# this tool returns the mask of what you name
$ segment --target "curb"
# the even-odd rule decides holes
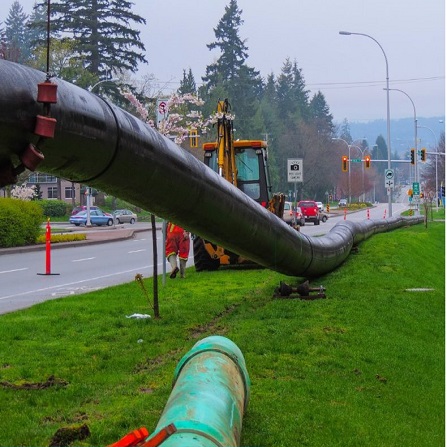
[[[114,241],[118,241],[133,238],[136,233],[153,230],[149,227],[149,228],[120,230],[125,234],[121,235],[117,235],[114,237],[107,237],[95,239],[96,238],[88,239],[88,232],[87,235],[87,239],[82,241],[60,242],[51,244],[51,250],[62,248],[83,246],[87,245],[100,244]],[[41,244],[31,245],[18,247],[2,248],[0,250],[0,256],[9,254],[28,253],[26,252],[45,251],[46,249],[46,243]],[[161,226],[156,226],[157,231],[161,230]]]

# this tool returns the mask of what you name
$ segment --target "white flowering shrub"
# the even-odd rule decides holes
[[[37,192],[36,191],[36,187],[33,185],[29,187],[28,187],[25,183],[19,186],[14,186],[11,190],[11,197],[22,200],[27,201],[29,201],[36,197]]]

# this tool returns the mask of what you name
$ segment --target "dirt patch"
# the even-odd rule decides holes
[[[211,321],[201,325],[195,327],[190,329],[188,339],[197,339],[201,337],[206,333],[212,332],[213,334],[222,335],[228,331],[224,326],[218,324],[222,318],[232,313],[240,304],[234,304],[227,307],[221,312],[214,317]]]
[[[52,438],[50,442],[49,447],[66,447],[70,446],[73,442],[77,441],[81,441],[85,439],[90,436],[90,431],[89,427],[85,424],[78,427],[65,427],[58,429]]]
[[[62,379],[57,378],[52,374],[46,381],[42,382],[33,382],[13,383],[5,381],[0,382],[0,385],[5,388],[15,389],[16,390],[40,390],[56,386],[65,387],[70,383]]]

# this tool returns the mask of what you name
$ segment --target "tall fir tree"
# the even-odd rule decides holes
[[[209,50],[218,49],[221,53],[217,61],[206,67],[206,74],[202,79],[205,83],[201,91],[211,100],[225,99],[221,97],[216,98],[216,92],[226,92],[234,113],[236,114],[236,125],[240,138],[252,138],[254,130],[253,120],[262,91],[263,84],[259,72],[245,63],[248,56],[248,48],[239,35],[239,28],[244,22],[241,17],[243,11],[239,9],[236,0],[230,0],[229,6],[225,7],[225,12],[214,31],[216,40],[206,46]]]
[[[22,7],[17,0],[12,3],[7,19],[5,21],[5,58],[14,62],[23,63],[29,59],[31,54],[31,43],[29,37],[29,32],[27,28],[28,15],[24,12]]]
[[[178,93],[182,95],[190,93],[195,94],[197,93],[197,89],[196,84],[191,68],[189,68],[189,71],[183,70],[183,77],[181,81],[180,80],[180,85],[178,91]]]
[[[312,98],[309,105],[310,113],[310,117],[314,124],[317,128],[319,132],[331,138],[334,131],[333,118],[328,105],[323,94],[319,90]]]
[[[51,33],[56,34],[61,34],[71,39],[75,39],[77,43],[77,50],[82,58],[85,69],[101,78],[111,77],[111,73],[121,73],[128,71],[135,73],[138,68],[138,64],[147,62],[144,54],[145,48],[140,39],[140,31],[131,28],[131,24],[146,24],[145,19],[131,11],[133,3],[125,0],[67,0],[62,2],[53,2],[50,7],[51,15]],[[33,22],[35,26],[41,29],[47,25],[43,22]],[[38,6],[46,5],[40,2]]]

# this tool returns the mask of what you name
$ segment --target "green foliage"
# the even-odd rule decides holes
[[[63,34],[77,41],[77,56],[83,60],[84,68],[91,73],[105,78],[114,72],[122,73],[127,70],[135,73],[139,63],[147,62],[143,52],[145,48],[140,39],[140,32],[131,28],[131,24],[146,24],[145,19],[132,12],[132,3],[128,1],[111,2],[94,2],[90,0],[69,0],[62,2],[52,1],[51,6],[51,31],[54,35]],[[46,27],[46,22],[34,23],[37,28],[42,29]],[[38,4],[43,5],[44,1]]]
[[[36,202],[42,209],[43,215],[50,218],[53,217],[62,217],[67,215],[67,206],[66,202],[59,200],[41,200]]]
[[[272,298],[274,288],[282,281],[295,285],[303,279],[286,277],[270,270],[226,270],[198,273],[188,268],[186,280],[168,280],[159,290],[161,319],[137,320],[125,318],[132,313],[151,313],[146,296],[131,276],[127,284],[86,294],[51,300],[28,309],[0,316],[0,382],[16,385],[43,383],[53,374],[56,386],[37,390],[14,389],[4,385],[0,389],[0,399],[5,403],[0,420],[0,445],[45,446],[58,429],[83,423],[88,425],[92,435],[77,445],[89,446],[108,445],[140,426],[154,430],[170,394],[173,374],[179,360],[201,338],[215,334],[223,335],[234,341],[243,352],[252,384],[250,401],[244,417],[241,446],[286,447],[296,446],[429,447],[444,445],[444,386],[445,224],[436,222],[427,229],[419,225],[376,235],[361,244],[358,254],[350,256],[343,266],[310,285],[325,285],[327,298],[314,301]],[[144,279],[146,291],[153,291],[153,279]],[[428,288],[425,292],[406,291],[417,288]]]
[[[7,247],[20,246],[34,244],[36,239],[39,234],[42,221],[42,211],[36,202],[5,198],[0,198],[0,247]]]

